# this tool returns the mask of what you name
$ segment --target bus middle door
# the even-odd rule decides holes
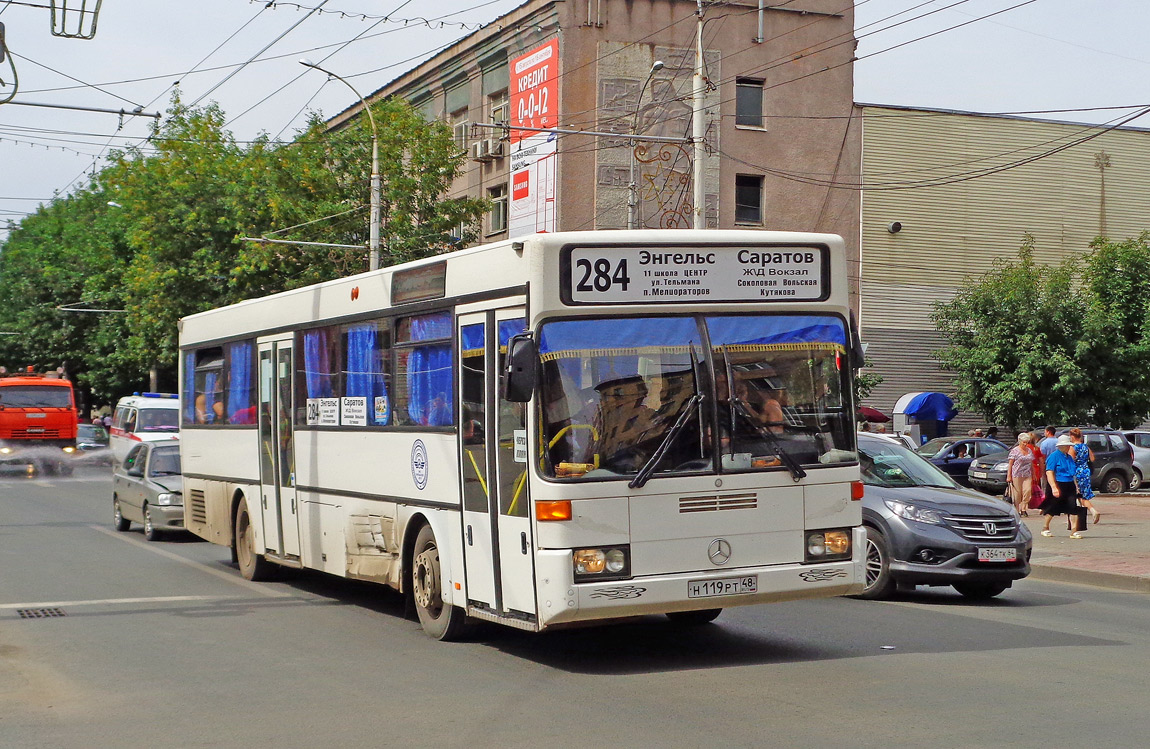
[[[300,554],[298,511],[295,484],[295,466],[292,398],[293,346],[291,338],[259,343],[259,414],[261,494],[262,498],[260,509],[263,520],[263,537],[266,550],[280,557],[295,558]]]

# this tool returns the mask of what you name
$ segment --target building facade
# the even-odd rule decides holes
[[[859,319],[869,358],[885,381],[871,393],[868,403],[888,413],[899,397],[908,392],[933,390],[954,395],[950,375],[940,370],[934,352],[945,345],[930,318],[936,302],[950,301],[962,281],[983,275],[997,259],[1015,258],[1026,234],[1034,236],[1036,261],[1051,264],[1085,254],[1091,241],[1101,235],[1121,240],[1150,229],[1150,131],[1016,117],[860,104],[863,125],[862,196]],[[964,429],[982,421],[980,414],[962,414],[954,426]]]
[[[853,10],[840,0],[804,0],[762,10],[758,2],[703,3],[701,22],[705,92],[702,109],[704,205],[695,206],[692,90],[700,7],[695,0],[529,0],[366,97],[402,96],[429,118],[441,118],[452,125],[458,146],[467,152],[467,164],[452,188],[452,194],[487,197],[493,206],[480,230],[480,241],[494,241],[536,231],[571,231],[607,228],[741,227],[828,232],[842,235],[857,263],[859,204],[858,191],[833,189],[825,184],[831,174],[858,171],[862,125],[853,112]],[[333,129],[361,113],[358,103],[330,120]]]

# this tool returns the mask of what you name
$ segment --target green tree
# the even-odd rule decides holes
[[[1082,275],[1083,290],[1088,299],[1088,306],[1081,320],[1079,352],[1079,360],[1084,371],[1084,385],[1094,410],[1091,419],[1094,424],[1133,428],[1150,417],[1150,232],[1144,232],[1139,237],[1117,242],[1099,238],[1091,244],[1092,252],[1086,257]]]
[[[1084,423],[1092,406],[1093,395],[1087,387],[1089,373],[1083,364],[1080,342],[1087,299],[1075,282],[1075,260],[1069,260],[1057,266],[1045,266],[1034,262],[1034,238],[1027,234],[1015,260],[999,261],[981,278],[964,283],[950,302],[937,303],[932,317],[948,344],[937,354],[943,368],[954,373],[959,407],[982,413],[989,422],[1017,427],[1056,423]]]

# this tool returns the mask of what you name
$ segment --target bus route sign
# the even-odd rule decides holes
[[[569,304],[611,304],[643,302],[667,302],[822,301],[829,296],[829,252],[825,246],[711,246],[704,247],[567,247],[562,255],[563,301]]]

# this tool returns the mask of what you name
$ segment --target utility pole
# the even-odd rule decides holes
[[[692,179],[694,210],[693,229],[705,229],[705,217],[704,144],[705,126],[703,114],[705,87],[703,71],[704,60],[703,41],[703,0],[697,0],[695,65],[693,78],[692,99],[692,125],[693,159]]]
[[[1100,204],[1100,222],[1099,234],[1103,237],[1107,237],[1106,206],[1105,177],[1105,170],[1111,166],[1110,157],[1105,151],[1101,151],[1095,154],[1094,161],[1095,167],[1099,169],[1101,181]]]

